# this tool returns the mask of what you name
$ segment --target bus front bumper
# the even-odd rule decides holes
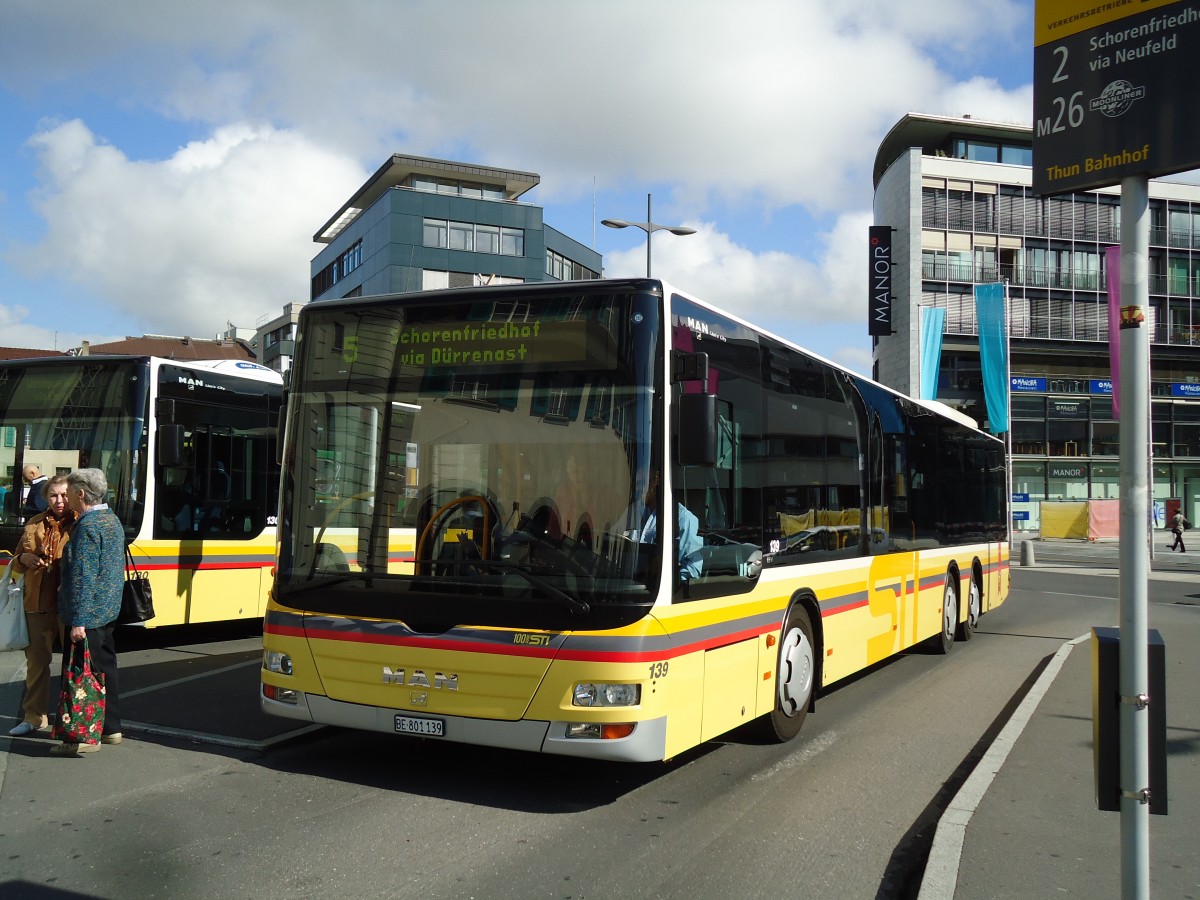
[[[440,722],[441,735],[418,735],[434,741],[447,740],[461,743],[606,760],[632,762],[660,761],[666,758],[666,718],[662,717],[638,722],[629,737],[611,739],[567,738],[567,722],[530,720],[507,721],[480,719],[446,715],[417,715],[392,709],[332,700],[325,696],[297,691],[292,693],[296,702],[283,702],[268,697],[260,690],[261,709],[267,714],[309,722],[383,733],[405,733],[400,726],[400,719]]]

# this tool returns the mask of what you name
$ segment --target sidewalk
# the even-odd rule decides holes
[[[1121,813],[1096,810],[1093,773],[1091,642],[1087,633],[1062,646],[941,819],[920,894],[921,900],[975,900],[1064,896],[1121,897]],[[1175,609],[1166,642],[1169,815],[1149,817],[1151,895],[1157,897],[1200,897],[1200,855],[1196,850],[1196,835],[1200,830],[1200,704],[1194,700],[1200,676],[1200,608]],[[1152,571],[1151,580],[1192,581],[1200,594],[1199,553],[1195,565],[1177,560],[1168,572]],[[1107,562],[1078,560],[1095,575]],[[1117,547],[1109,548],[1115,570]]]

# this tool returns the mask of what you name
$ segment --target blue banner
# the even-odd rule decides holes
[[[976,285],[974,290],[979,331],[980,350],[984,392],[988,415],[988,430],[996,435],[1009,431],[1008,410],[1008,387],[1010,382],[1005,324],[1005,287],[1002,282]]]
[[[920,368],[921,375],[920,384],[920,399],[936,400],[936,397],[946,309],[938,307],[927,307],[922,309],[922,340]]]

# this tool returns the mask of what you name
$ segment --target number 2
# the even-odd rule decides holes
[[[1061,53],[1061,57],[1058,68],[1052,80],[1052,84],[1069,79],[1064,72],[1068,56],[1068,49],[1063,46],[1053,48],[1056,55]]]

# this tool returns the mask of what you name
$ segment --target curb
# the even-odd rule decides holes
[[[1085,634],[1063,644],[1056,653],[940,818],[926,865],[918,900],[953,900],[967,826],[992,782],[1070,653],[1075,646],[1090,639],[1090,634]]]

